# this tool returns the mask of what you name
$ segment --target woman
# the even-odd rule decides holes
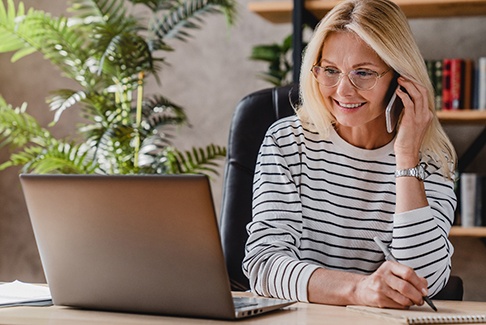
[[[450,272],[453,248],[447,237],[453,222],[456,200],[453,181],[456,155],[435,114],[433,90],[425,65],[405,17],[397,5],[387,0],[347,0],[339,4],[320,22],[305,52],[301,73],[301,104],[295,116],[279,120],[268,130],[259,154],[254,181],[253,220],[247,227],[249,234],[243,268],[253,291],[261,295],[338,305],[357,304],[383,307],[400,308],[423,304],[423,295],[433,296],[446,285]],[[404,106],[399,123],[392,133],[387,132],[385,111],[390,95],[395,91]],[[387,244],[399,262],[385,262],[383,253],[372,239],[376,236]]]

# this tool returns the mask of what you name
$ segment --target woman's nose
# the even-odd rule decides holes
[[[354,93],[356,90],[355,86],[353,84],[350,79],[348,75],[344,75],[339,81],[336,87],[336,91],[339,95],[344,97],[347,95]]]

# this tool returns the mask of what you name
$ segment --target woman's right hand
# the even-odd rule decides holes
[[[373,274],[364,277],[357,283],[356,292],[357,304],[385,308],[397,308],[404,309],[414,305],[422,305],[424,302],[422,297],[427,295],[427,281],[424,277],[419,277],[412,268],[396,262],[385,261]]]

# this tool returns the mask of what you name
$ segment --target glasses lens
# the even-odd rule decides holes
[[[377,81],[378,75],[375,71],[364,69],[357,69],[359,70],[354,70],[350,71],[349,76],[349,77],[352,82],[357,88],[362,90],[366,90],[370,89],[374,87]]]
[[[314,76],[318,82],[327,87],[332,87],[336,85],[339,81],[341,77],[341,73],[339,70],[328,67],[316,66],[314,66],[312,70]]]
[[[379,77],[378,73],[372,70],[364,69],[356,69],[358,70],[353,70],[348,73],[348,76],[353,85],[357,88],[361,90],[368,90],[373,88],[376,84]],[[316,66],[312,67],[312,72],[317,81],[321,84],[327,87],[333,87],[337,85],[344,74],[340,70],[330,67]]]

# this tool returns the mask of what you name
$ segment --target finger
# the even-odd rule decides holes
[[[398,79],[398,81],[399,85],[403,87],[402,88],[406,90],[406,94],[407,93],[413,97],[416,97],[427,92],[427,88],[425,87],[421,84],[417,82],[410,79],[405,78],[401,75]]]
[[[402,87],[407,87],[406,92],[401,89],[396,90],[397,95],[401,98],[405,108],[404,113],[407,117],[407,119],[411,125],[420,126],[426,127],[431,121],[433,117],[433,113],[429,110],[428,99],[428,92],[426,88],[421,85],[415,83],[407,80],[408,81],[403,81]]]
[[[378,306],[382,308],[406,308],[414,304],[414,302],[394,289],[389,284],[391,278],[396,278],[387,267],[382,265],[368,280],[368,288],[369,290],[367,294],[368,298],[372,303],[370,304]]]
[[[417,303],[413,301],[406,296],[397,291],[390,288],[390,290],[387,294],[388,299],[391,301],[389,303],[391,306],[396,305],[394,306],[399,306],[399,308],[407,308],[411,306],[416,305]],[[391,307],[394,308],[398,308],[396,307]]]
[[[415,113],[420,113],[429,114],[428,96],[428,92],[427,88],[420,84],[411,80],[400,77],[398,83],[404,88],[397,91],[397,95],[404,101],[408,101],[413,107]]]
[[[396,91],[398,97],[402,100],[405,110],[407,111],[411,110],[413,113],[415,109],[415,104],[408,92],[409,91],[405,91],[400,88],[399,87]]]
[[[382,300],[381,301],[377,303],[377,306],[381,308],[407,309],[411,306],[415,305],[414,304],[413,302],[402,295],[396,292],[392,291],[387,296],[383,296]]]
[[[424,292],[427,293],[427,281],[423,278],[419,277],[412,268],[398,263],[394,263],[391,267],[391,271],[396,277],[391,277],[388,283],[394,290],[411,300],[415,304],[419,305],[423,304],[423,300]]]
[[[423,104],[423,94],[416,84],[411,81],[404,78],[400,77],[398,81],[401,87],[397,89],[397,94],[403,101],[405,106],[408,107],[413,108],[414,112],[417,107],[421,107]]]

